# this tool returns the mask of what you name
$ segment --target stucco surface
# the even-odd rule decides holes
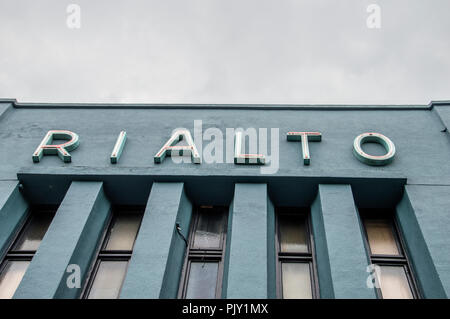
[[[279,128],[280,168],[274,176],[297,176],[380,177],[407,176],[410,183],[448,183],[450,179],[450,168],[447,164],[450,157],[450,145],[439,118],[429,110],[316,110],[218,110],[110,109],[35,109],[14,109],[0,123],[0,179],[15,178],[20,171],[45,172],[84,174],[88,172],[100,174],[132,174],[137,172],[155,175],[202,176],[207,175],[260,176],[259,168],[228,163],[176,164],[169,159],[160,164],[153,163],[153,157],[169,138],[173,129],[180,127],[188,128],[194,137],[194,120],[203,120],[203,130],[215,126],[225,134],[226,128]],[[396,144],[397,156],[393,163],[383,167],[371,167],[360,162],[352,155],[352,144],[355,136],[368,131],[379,132],[389,137]],[[49,129],[68,129],[80,135],[80,147],[72,153],[72,163],[65,164],[57,156],[46,156],[40,163],[32,164],[31,155]],[[320,131],[323,136],[322,142],[310,143],[311,166],[303,166],[300,143],[286,142],[287,131]],[[110,164],[109,157],[120,130],[127,130],[128,140],[119,164]],[[209,143],[204,140],[203,147]],[[199,149],[201,144],[196,140]]]
[[[14,298],[75,298],[80,296],[81,288],[70,288],[67,284],[67,278],[70,274],[67,270],[68,266],[74,264],[79,265],[81,278],[85,278],[91,264],[93,255],[110,211],[110,205],[104,195],[101,182],[82,182],[74,181],[57,211],[55,216],[14,295]]]
[[[267,216],[268,212],[267,199],[267,185],[263,184],[236,184],[233,206],[232,235],[230,239],[230,256],[228,274],[227,298],[268,298],[267,271]]]
[[[428,298],[444,298],[450,296],[450,241],[448,236],[450,229],[450,187],[438,185],[429,186],[417,185],[407,185],[404,197],[397,207],[397,217],[405,237],[405,241],[424,296]]]
[[[152,187],[146,210],[133,251],[126,278],[124,282],[120,298],[177,298],[179,279],[184,260],[185,244],[181,237],[175,232],[175,224],[179,222],[183,234],[187,239],[192,210],[192,206],[184,195],[183,183],[155,183]]]
[[[30,204],[56,204],[63,203],[17,292],[17,297],[74,297],[62,286],[66,264],[75,260],[88,266],[110,204],[147,205],[146,211],[121,297],[172,298],[176,296],[184,254],[184,244],[174,231],[174,223],[179,221],[185,233],[188,228],[193,205],[225,205],[230,207],[223,291],[223,296],[229,298],[266,298],[275,296],[273,237],[274,229],[273,207],[281,206],[311,207],[314,237],[316,245],[321,296],[329,298],[374,298],[374,291],[364,287],[368,274],[365,268],[368,262],[356,208],[397,207],[397,218],[425,297],[444,297],[450,294],[449,224],[450,172],[450,133],[444,129],[450,124],[450,107],[349,107],[262,108],[238,106],[229,109],[209,107],[128,108],[115,106],[110,108],[28,106],[14,107],[9,103],[0,101],[0,212],[7,237],[0,238],[5,246],[21,218],[18,212],[10,219],[11,202],[19,203],[23,214]],[[203,129],[218,128],[225,137],[226,128],[269,128],[279,128],[279,137],[273,143],[279,143],[279,170],[273,174],[262,174],[259,166],[236,165],[232,163],[175,164],[169,157],[161,164],[154,164],[153,157],[169,138],[173,129],[183,127],[190,130],[199,150],[206,148],[209,142],[198,140],[193,127],[196,120],[201,120]],[[352,153],[352,142],[357,135],[371,131],[384,134],[395,143],[397,154],[392,164],[379,167],[368,166],[358,161]],[[80,147],[72,152],[72,163],[63,163],[57,156],[45,156],[40,163],[33,163],[31,156],[47,131],[53,129],[68,129],[80,135]],[[286,141],[288,131],[317,131],[322,133],[322,141],[310,143],[311,165],[304,167],[301,152],[301,144]],[[119,163],[111,165],[109,157],[120,130],[127,130],[128,139]],[[225,155],[232,159],[234,140],[223,142]],[[95,201],[102,202],[98,218],[91,219]],[[380,155],[380,149],[372,145],[364,149]],[[78,200],[84,202],[80,212]],[[267,155],[272,155],[270,142]],[[55,261],[57,266],[47,270]],[[79,246],[89,241],[90,246]]]
[[[314,235],[316,239],[316,246],[318,262],[319,280],[322,284],[320,289],[324,298],[375,298],[374,290],[367,287],[366,282],[369,274],[366,270],[368,264],[361,230],[351,188],[349,185],[320,185],[317,199],[312,212]]]
[[[11,240],[21,225],[28,211],[28,204],[20,192],[17,181],[0,181],[0,258],[2,258],[7,251]]]

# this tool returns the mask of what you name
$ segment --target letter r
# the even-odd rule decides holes
[[[40,162],[41,158],[45,155],[58,155],[65,163],[71,162],[71,156],[69,152],[77,148],[79,144],[79,138],[77,134],[73,132],[66,130],[50,130],[46,135],[36,150],[33,154],[32,158],[34,163]],[[52,144],[54,139],[68,140],[67,142],[60,144]]]

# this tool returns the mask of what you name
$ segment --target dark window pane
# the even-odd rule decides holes
[[[8,299],[12,298],[25,273],[25,272],[29,265],[30,261],[13,261],[9,260],[7,263],[3,271],[0,275],[0,299]]]
[[[309,251],[307,241],[306,225],[306,221],[304,217],[300,215],[288,214],[279,214],[279,230],[280,248],[281,252],[296,252],[303,253]]]
[[[381,219],[365,219],[364,222],[366,229],[367,234],[370,248],[372,254],[395,255],[399,255],[399,252],[394,235],[393,230],[391,223],[387,220]]]
[[[200,209],[198,219],[194,236],[194,248],[220,248],[220,243],[223,230],[224,226],[224,221],[223,214],[219,210],[211,209]]]
[[[89,294],[88,299],[113,299],[118,298],[127,269],[128,261],[101,261]]]
[[[218,270],[218,262],[191,262],[188,280],[186,298],[194,298],[211,299],[215,298],[215,294],[217,282]]]
[[[125,214],[119,214],[114,218],[112,227],[110,231],[110,235],[105,250],[132,250],[134,245],[134,244],[140,224],[142,216],[142,214],[138,213],[127,213]]]
[[[282,273],[283,295],[283,299],[311,299],[312,295],[311,282],[310,267],[308,263],[282,263]]]
[[[412,299],[413,297],[404,268],[403,266],[380,266],[380,286],[382,293],[383,299]]]
[[[38,248],[53,218],[54,214],[52,213],[42,213],[38,212],[33,214],[30,221],[25,228],[25,229],[16,243],[13,248],[13,250],[24,251],[36,251]]]

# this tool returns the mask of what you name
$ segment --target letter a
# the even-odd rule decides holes
[[[171,137],[167,142],[154,157],[154,162],[159,164],[164,160],[166,156],[171,156],[172,154],[185,155],[191,155],[193,163],[197,164],[201,164],[201,158],[194,143],[191,135],[188,130],[176,130]],[[177,143],[184,138],[188,145],[186,146],[176,146]]]

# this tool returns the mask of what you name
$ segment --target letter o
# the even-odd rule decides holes
[[[356,158],[362,162],[369,165],[376,166],[381,166],[386,165],[392,162],[394,158],[396,150],[393,142],[387,137],[379,133],[369,132],[371,133],[364,133],[356,137],[353,144],[353,152]],[[380,156],[370,155],[366,153],[362,150],[362,144],[366,143],[369,142],[374,142],[380,144],[385,148],[386,154]]]

